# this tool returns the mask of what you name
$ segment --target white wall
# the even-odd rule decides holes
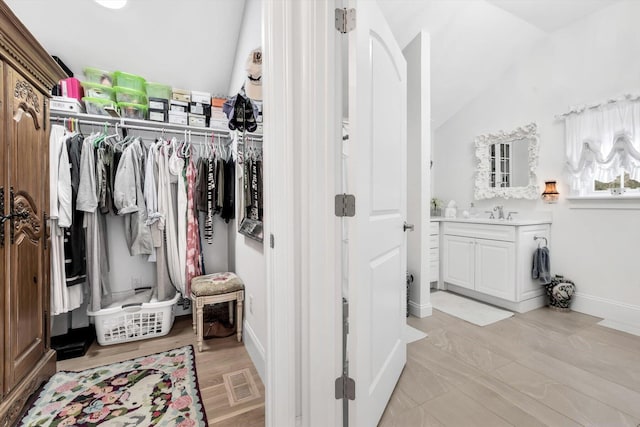
[[[235,59],[232,73],[230,77],[230,83],[228,93],[233,96],[238,92],[244,83],[246,77],[246,73],[245,69],[248,56],[251,51],[256,48],[261,47],[262,43],[262,7],[259,0],[246,0],[244,10],[237,46]]]
[[[267,341],[267,305],[266,282],[266,267],[263,244],[237,233],[237,222],[242,218],[237,218],[230,226],[229,249],[230,269],[236,272],[242,279],[245,285],[245,304],[244,341],[248,352],[262,379],[266,382],[265,354]],[[234,96],[240,89],[246,76],[245,63],[250,51],[261,46],[262,38],[262,6],[259,0],[246,1],[241,31],[239,36],[234,68],[229,89],[229,94]],[[236,186],[236,201],[242,196],[241,189]]]
[[[640,213],[636,210],[579,210],[566,199],[568,192],[563,173],[564,155],[564,123],[554,117],[573,105],[602,101],[629,92],[637,93],[640,88],[640,34],[636,19],[640,14],[640,2],[625,1],[602,10],[570,26],[551,34],[501,76],[499,80],[436,131],[434,153],[435,196],[445,200],[456,199],[459,207],[466,208],[473,199],[475,158],[473,141],[476,135],[501,130],[508,131],[533,121],[537,122],[540,136],[540,163],[537,171],[540,193],[545,179],[557,179],[561,200],[555,205],[544,204],[541,200],[523,201],[496,199],[476,202],[481,211],[503,203],[506,210],[518,211],[521,218],[551,212],[553,217],[551,255],[552,273],[565,275],[576,283],[578,293],[573,308],[578,311],[640,325],[640,265],[637,261],[638,245],[640,241]]]
[[[430,171],[429,167],[431,147],[430,138],[430,98],[429,35],[421,31],[404,49],[403,53],[407,63],[407,223],[414,224],[415,230],[407,233],[407,270],[414,276],[414,281],[410,288],[409,296],[410,300],[409,306],[411,314],[418,317],[425,317],[431,315],[429,272],[429,227],[428,229],[430,189]]]
[[[240,29],[244,0],[183,0],[177,3],[173,0],[131,1],[121,10],[111,10],[98,5],[95,1],[79,0],[10,0],[5,1],[49,53],[59,56],[82,81],[82,70],[88,66],[112,71],[120,70],[141,75],[149,81],[164,83],[181,89],[208,91],[217,94],[226,94],[235,55],[236,39]]]

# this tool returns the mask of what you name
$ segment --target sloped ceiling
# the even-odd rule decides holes
[[[521,55],[525,55],[536,43],[551,32],[566,26],[619,0],[397,0],[378,0],[401,47],[405,47],[422,28],[431,35],[431,80],[432,126],[435,130],[459,111],[505,72]]]
[[[112,71],[119,70],[141,75],[150,81],[159,82],[186,89],[207,91],[226,95],[234,63],[245,0],[130,0],[124,8],[119,10],[106,9],[91,0],[4,0],[50,54],[59,56],[76,74],[82,74],[83,67],[90,66]]]
[[[121,70],[141,75],[150,80],[184,88],[226,94],[229,88],[246,0],[130,0],[126,8],[115,11],[103,8],[91,0],[4,0],[51,54],[60,56],[73,71],[79,74],[86,65],[111,70]],[[432,125],[435,130],[501,76],[520,55],[524,55],[543,37],[619,0],[378,0],[401,47],[405,47],[422,28],[431,34]]]

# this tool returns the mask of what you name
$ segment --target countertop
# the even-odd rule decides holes
[[[466,223],[489,224],[497,225],[520,226],[546,224],[550,224],[553,222],[549,219],[535,219],[517,218],[510,220],[506,220],[483,218],[455,218],[435,217],[431,217],[430,220],[437,222],[453,222]]]

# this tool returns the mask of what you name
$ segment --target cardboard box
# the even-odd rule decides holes
[[[210,101],[212,97],[211,93],[207,92],[193,91],[191,93],[191,102],[194,102],[204,104],[210,104]]]
[[[178,89],[174,88],[172,92],[172,99],[177,101],[186,102],[191,102],[191,94],[189,91],[182,89]]]
[[[227,117],[225,113],[221,110],[219,111],[212,111],[211,117],[212,119],[221,120],[227,120]],[[211,109],[214,110],[216,109]]]
[[[169,103],[168,99],[151,97],[148,99],[149,103],[149,109],[152,110],[160,110],[167,111],[169,108]]]
[[[189,113],[188,118],[188,122],[189,126],[202,127],[208,127],[208,119],[206,116],[202,115],[195,114]]]
[[[211,103],[212,107],[222,109],[223,106],[226,101],[226,98],[219,98],[215,97],[211,99]]]
[[[169,123],[176,124],[184,125],[188,125],[188,113],[184,112],[173,111],[169,111],[168,114],[168,119]]]
[[[211,116],[211,105],[209,104],[203,104],[198,102],[194,102],[192,101],[189,105],[189,112],[194,114],[203,115],[209,117]]]
[[[150,121],[163,122],[167,122],[168,120],[168,111],[166,110],[162,110],[150,109],[149,112],[149,119]]]
[[[179,101],[175,100],[171,100],[169,106],[169,110],[177,112],[188,113],[189,109],[189,103],[187,102]]]
[[[53,96],[50,101],[50,109],[53,110],[63,111],[77,113],[84,113],[85,109],[79,101],[73,98],[69,98],[57,96]]]

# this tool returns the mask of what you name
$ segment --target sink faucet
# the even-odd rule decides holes
[[[493,210],[497,212],[498,212],[498,219],[502,220],[505,219],[504,215],[503,206],[501,205],[496,205]]]

